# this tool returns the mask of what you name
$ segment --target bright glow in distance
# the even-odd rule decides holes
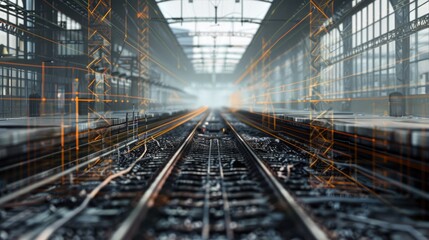
[[[195,85],[184,90],[190,92],[198,98],[197,103],[196,101],[195,106],[207,106],[212,108],[227,107],[231,106],[230,97],[235,90],[233,86],[228,84],[227,87],[221,87],[211,86],[211,84],[207,84],[207,86],[203,87]]]
[[[170,1],[160,2],[158,4],[165,18],[169,19],[171,27],[178,37],[178,39],[190,59],[198,58],[203,59],[200,61],[194,61],[194,68],[197,73],[212,73],[213,69],[217,73],[229,73],[233,72],[238,61],[231,61],[230,59],[237,59],[237,53],[239,61],[260,25],[247,22],[241,23],[241,2],[237,3],[233,0],[194,0],[192,4],[188,0],[183,0],[183,17],[181,14],[181,1],[177,0]],[[243,17],[245,21],[251,19],[258,21],[263,20],[271,4],[272,3],[259,1],[247,1],[243,0]],[[185,19],[196,18],[208,18],[209,21],[203,21],[181,22],[178,20],[171,23],[172,19],[179,19],[182,17]],[[219,20],[216,25],[214,21],[215,15],[215,6],[219,7],[217,15]],[[233,18],[237,21],[222,22],[221,18]],[[199,54],[204,52],[204,56]]]

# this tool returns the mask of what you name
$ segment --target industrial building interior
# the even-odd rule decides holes
[[[429,0],[56,0],[0,0],[0,239],[295,239],[369,239],[420,240],[429,239]]]

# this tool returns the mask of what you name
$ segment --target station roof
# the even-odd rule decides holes
[[[156,0],[161,11],[170,27],[171,27],[192,64],[196,73],[233,73],[242,56],[251,42],[254,36],[257,32],[271,5],[273,0],[238,0],[234,1],[216,0]]]

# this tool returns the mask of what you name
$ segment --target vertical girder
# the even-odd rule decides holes
[[[110,129],[111,121],[110,117],[111,111],[110,99],[111,87],[110,83],[111,73],[111,11],[111,0],[88,0],[88,63],[87,67],[88,71],[88,114],[89,128],[88,135],[89,147],[96,150],[103,148],[105,143],[110,141]],[[105,127],[94,130],[101,125]]]
[[[350,99],[353,97],[353,82],[354,78],[353,71],[353,58],[343,59],[343,64],[344,86],[344,94],[345,98]],[[352,16],[348,16],[344,18],[342,35],[346,37],[342,37],[343,45],[343,52],[346,53],[351,52],[353,48],[352,27]],[[350,111],[351,106],[351,102],[352,101],[348,100],[343,107],[343,110]],[[346,5],[351,8],[352,4],[351,2]]]
[[[410,86],[410,34],[405,34],[395,39],[395,48],[396,62],[399,64],[396,64],[396,73],[397,85],[400,86],[397,90],[405,96],[409,95],[408,90]],[[408,0],[398,1],[400,0],[391,0],[391,3],[395,11],[395,26],[401,26],[408,25],[410,21],[410,1]],[[406,96],[403,101],[407,101]]]
[[[262,38],[262,89],[266,89],[266,90],[270,89],[271,73],[271,68],[270,70],[271,64],[270,57],[271,51],[269,46],[269,42]],[[275,129],[276,122],[275,117],[274,109],[272,103],[271,92],[262,92],[263,97],[264,95],[263,104],[262,125],[270,128]]]
[[[139,106],[144,108],[148,105],[150,100],[150,96],[149,81],[150,77],[149,42],[149,34],[150,24],[149,26],[150,13],[148,0],[138,0],[138,18],[139,22],[138,37],[138,46],[139,52],[138,57],[139,79],[138,86],[139,102]]]
[[[250,112],[254,112],[254,109],[257,105],[257,97],[258,93],[256,89],[255,84],[257,84],[257,81],[256,72],[255,68],[252,68],[250,74],[250,79],[251,83],[249,87],[250,87],[251,96],[250,111]],[[250,62],[252,62],[254,61],[253,57]]]
[[[333,164],[332,159],[333,137],[333,112],[329,102],[325,101],[325,98],[323,94],[323,84],[321,81],[321,72],[324,60],[321,54],[321,50],[324,46],[321,45],[321,37],[326,30],[324,23],[329,20],[329,16],[333,13],[333,0],[310,0],[310,71],[309,88],[310,110],[310,146],[313,152],[309,166],[313,167],[319,161],[321,157],[332,160],[331,164]]]

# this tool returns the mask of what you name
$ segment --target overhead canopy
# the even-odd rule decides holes
[[[192,63],[196,73],[232,73],[262,22],[273,0],[179,0],[157,0],[158,5],[166,19]]]

